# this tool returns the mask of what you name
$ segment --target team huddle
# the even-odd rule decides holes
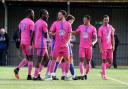
[[[107,80],[106,72],[107,68],[111,66],[113,58],[113,52],[115,43],[114,38],[114,33],[115,29],[109,24],[109,16],[104,14],[103,19],[103,25],[101,25],[97,32],[96,28],[92,25],[91,24],[91,19],[89,15],[85,15],[83,18],[83,24],[79,26],[78,27],[75,31],[72,31],[72,25],[75,20],[75,17],[71,15],[67,15],[66,11],[65,10],[61,10],[59,11],[57,16],[57,20],[53,22],[49,31],[48,29],[47,20],[48,22],[49,15],[48,11],[46,9],[42,9],[38,12],[40,17],[34,24],[34,12],[32,9],[28,9],[26,13],[27,13],[27,17],[22,20],[19,24],[19,32],[20,46],[22,50],[25,55],[26,56],[14,70],[15,77],[18,79],[20,78],[19,71],[20,69],[26,65],[28,65],[28,73],[27,80],[43,80],[40,75],[43,69],[47,62],[48,62],[45,76],[45,80],[59,80],[56,75],[56,71],[60,65],[62,72],[61,80],[87,80],[89,72],[91,68],[90,61],[91,63],[92,55],[92,48],[97,42],[97,40],[99,44],[99,48],[101,55],[102,62],[101,71],[101,76],[103,80]],[[78,76],[76,75],[73,62],[72,41],[77,35],[80,35],[79,56],[80,60],[79,64],[80,74],[82,75]],[[33,77],[32,76],[33,61],[34,49],[36,49],[37,60],[36,61],[35,69]],[[50,38],[50,53],[48,52],[47,41],[48,38]],[[86,67],[84,67],[84,61],[86,58]],[[72,76],[69,76],[69,70],[70,71],[70,75]]]

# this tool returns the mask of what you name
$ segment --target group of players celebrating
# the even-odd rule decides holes
[[[109,23],[109,16],[104,14],[103,19],[103,23],[98,30],[98,37],[96,28],[92,25],[91,24],[91,19],[89,15],[85,15],[83,18],[83,24],[79,26],[78,27],[76,31],[72,31],[72,25],[75,20],[75,17],[71,15],[67,15],[66,11],[65,10],[61,10],[58,12],[57,19],[51,26],[50,31],[48,31],[48,27],[47,22],[49,17],[49,13],[46,9],[42,9],[38,12],[40,17],[34,24],[34,12],[32,9],[28,9],[26,13],[27,15],[19,24],[19,32],[20,46],[22,50],[25,55],[26,56],[14,70],[15,77],[18,79],[20,78],[19,73],[19,71],[23,66],[28,65],[28,73],[27,80],[43,80],[40,75],[43,68],[47,61],[48,61],[46,73],[45,78],[47,80],[59,80],[56,75],[57,68],[60,66],[62,70],[62,75],[61,80],[86,80],[91,67],[90,63],[92,58],[92,46],[93,46],[97,43],[97,39],[98,40],[102,61],[101,72],[101,76],[103,80],[107,80],[106,73],[107,68],[111,67],[113,56],[113,52],[115,43],[114,38],[114,29]],[[80,37],[79,54],[80,60],[79,67],[81,76],[76,76],[75,70],[74,69],[73,58],[71,41],[73,36],[75,36],[79,35],[80,33]],[[32,78],[32,75],[33,61],[34,49],[36,49],[37,57],[34,74]],[[47,38],[50,38],[50,56],[49,58],[47,43]],[[86,59],[86,68],[85,70],[84,63],[84,59]],[[71,76],[68,75],[68,71],[70,71],[71,75]]]

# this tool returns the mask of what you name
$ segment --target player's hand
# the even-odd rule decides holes
[[[94,41],[93,43],[92,41],[92,48],[95,44]]]

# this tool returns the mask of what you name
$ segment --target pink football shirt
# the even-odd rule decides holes
[[[101,39],[102,47],[102,49],[112,49],[112,41],[113,27],[112,26],[108,24],[107,26],[104,25],[100,26],[100,27],[98,31],[98,37],[102,38]]]
[[[34,29],[34,22],[29,18],[25,18],[20,22],[19,27],[20,32],[21,30],[21,44],[30,45],[31,37],[31,33]]]
[[[50,32],[55,32],[56,34],[55,40],[56,39],[55,43],[55,47],[68,47],[68,44],[70,40],[70,33],[72,32],[72,28],[70,23],[67,21],[61,22],[63,21],[55,21],[52,25],[50,30],[52,31]]]
[[[35,48],[47,48],[47,44],[45,36],[44,38],[45,33],[49,32],[48,31],[48,28],[47,24],[44,20],[40,19],[36,21],[34,29],[35,33]]]
[[[94,35],[97,35],[96,28],[94,26],[90,25],[88,26],[84,25],[80,25],[77,29],[76,32],[80,33],[80,43],[79,47],[84,48],[88,48],[92,47],[92,40]]]

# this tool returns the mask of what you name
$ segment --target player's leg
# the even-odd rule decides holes
[[[52,71],[51,73],[52,65],[54,64],[53,57],[53,49],[51,48],[50,56],[50,60],[48,62],[47,68],[45,76],[46,80],[50,80],[49,79],[51,80],[51,75]]]
[[[52,63],[53,61],[51,68],[51,72],[53,79],[54,80],[58,80],[58,78],[56,76],[56,71],[59,65],[62,58],[60,54],[61,49],[56,47],[53,52],[53,59]]]
[[[66,62],[63,58],[60,65],[62,73],[61,80],[64,80],[66,75],[66,65],[65,64]]]
[[[47,51],[46,49],[46,53],[45,51],[44,57],[41,63],[39,70],[39,76],[41,72],[44,67],[48,62],[49,60],[49,56]]]
[[[92,48],[88,48],[84,50],[86,51],[85,52],[86,64],[86,72],[85,79],[87,79],[87,76],[91,68],[91,64],[92,54]]]
[[[64,65],[65,65],[65,72],[66,74],[64,75],[68,76],[69,66],[67,60]]]
[[[56,60],[56,64],[54,68],[54,70],[52,74],[53,80],[59,80],[56,76],[56,72],[58,68],[60,63],[61,63],[62,58],[63,57],[59,54]]]
[[[112,49],[111,49],[107,51],[107,60],[108,62],[106,64],[106,69],[110,68],[113,62],[113,53]]]
[[[64,59],[68,62],[69,66],[68,66],[71,74],[72,76],[73,81],[74,80],[78,80],[76,78],[76,76],[74,68],[73,60],[70,59],[70,52],[69,48],[64,48],[63,51],[63,55]]]
[[[79,54],[80,60],[79,67],[81,76],[79,78],[83,80],[86,78],[84,78],[85,76],[85,72],[84,65],[85,53],[85,49],[83,48],[79,48]]]
[[[28,57],[24,58],[14,70],[14,72],[15,76],[18,80],[20,76],[19,75],[19,70],[23,67],[28,64],[28,59],[26,58]],[[26,53],[27,53],[24,45],[21,45],[22,52],[26,55]]]
[[[28,60],[28,75],[27,80],[32,80],[32,75],[31,77],[32,73],[33,63],[33,57],[34,51],[34,47],[30,48],[29,49],[29,45],[26,45],[26,49],[25,47],[27,54],[26,52],[26,56]]]
[[[42,80],[42,78],[38,78],[39,72],[42,66],[41,63],[42,60],[44,55],[44,49],[37,49],[37,53],[38,59],[37,58],[36,63],[34,75],[34,80]]]
[[[102,57],[102,64],[101,68],[102,66],[101,72],[101,76],[103,80],[106,80],[106,69],[107,57],[107,51],[105,50],[104,49],[101,55]]]

